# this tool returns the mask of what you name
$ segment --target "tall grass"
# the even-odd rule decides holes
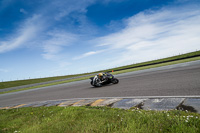
[[[162,132],[185,133],[200,133],[200,115],[193,113],[180,111],[176,110],[172,111],[148,111],[140,110],[135,108],[128,110],[116,109],[105,107],[44,107],[32,108],[28,107],[30,108],[25,108],[4,110],[0,110],[0,132],[3,133],[19,132],[32,133],[60,133],[67,132],[73,133],[86,132],[98,132],[105,133],[103,132],[132,133],[157,133]]]

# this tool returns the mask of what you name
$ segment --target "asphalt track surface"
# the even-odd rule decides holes
[[[19,92],[3,94],[0,94],[0,107],[8,106],[23,103],[23,104],[32,102],[50,100],[66,99],[75,98],[83,98],[106,97],[123,97],[146,96],[200,96],[200,61],[196,61],[191,63],[187,63],[150,69],[134,72],[122,74],[116,76],[119,80],[119,84],[114,84],[116,85],[111,84],[106,86],[95,88],[90,85],[90,79],[86,80],[75,82],[46,87],[30,90]]]

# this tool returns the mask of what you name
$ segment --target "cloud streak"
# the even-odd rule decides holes
[[[48,33],[48,38],[45,40],[44,40],[42,44],[43,44],[44,54],[42,54],[45,59],[50,60],[58,60],[59,56],[59,54],[64,48],[65,47],[70,45],[74,43],[79,37],[77,35],[73,34],[63,31],[59,31],[55,30],[56,31],[52,31]]]
[[[4,53],[18,48],[25,45],[27,43],[34,39],[39,32],[43,29],[42,27],[42,23],[38,23],[38,20],[42,18],[41,17],[40,15],[33,15],[33,16],[25,21],[20,27],[17,32],[13,34],[8,37],[4,40],[0,40],[0,53]]]
[[[77,60],[91,56],[93,56],[97,54],[99,54],[105,51],[106,50],[99,50],[97,51],[93,51],[87,52],[79,56],[73,58],[73,60]]]
[[[24,14],[28,14],[28,13],[25,9],[22,8],[21,7],[20,12]]]

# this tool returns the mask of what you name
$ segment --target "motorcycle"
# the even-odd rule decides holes
[[[107,72],[105,74],[104,72],[103,79],[104,79],[102,83],[102,81],[99,81],[101,80],[97,78],[97,76],[89,78],[91,79],[91,82],[90,82],[92,86],[96,87],[100,87],[104,85],[110,84],[111,83],[115,84],[119,83],[119,80],[116,78],[111,74]]]

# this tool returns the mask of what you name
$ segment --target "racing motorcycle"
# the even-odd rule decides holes
[[[96,87],[100,87],[104,85],[110,84],[111,83],[116,84],[120,81],[111,74],[107,72],[103,74],[103,81],[101,81],[101,80],[97,78],[97,76],[89,78],[91,79],[91,82],[90,82],[92,86]]]

